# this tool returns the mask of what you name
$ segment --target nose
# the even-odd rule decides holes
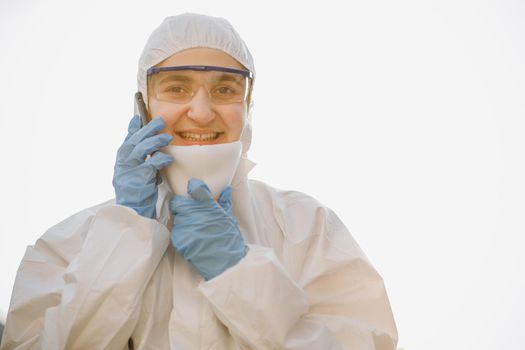
[[[187,113],[187,116],[194,121],[199,124],[204,125],[208,123],[215,118],[215,114],[212,103],[209,98],[207,91],[202,87],[200,87],[193,97],[189,104],[189,109]]]

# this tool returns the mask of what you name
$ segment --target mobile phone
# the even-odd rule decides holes
[[[148,114],[146,106],[141,92],[137,92],[136,91],[134,101],[135,99],[135,114],[138,114],[140,118],[141,122],[141,127],[145,126],[148,122]]]

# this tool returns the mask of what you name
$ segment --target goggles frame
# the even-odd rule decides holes
[[[199,71],[218,71],[232,73],[240,74],[252,80],[253,80],[253,74],[251,71],[232,68],[216,66],[198,65],[188,65],[186,66],[181,66],[159,67],[152,67],[147,70],[147,75],[148,77],[159,72],[168,71],[188,70]]]

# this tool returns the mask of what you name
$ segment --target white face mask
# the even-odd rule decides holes
[[[189,197],[187,190],[188,181],[192,178],[197,178],[205,182],[208,186],[214,198],[218,199],[223,189],[231,183],[239,162],[242,150],[242,145],[241,141],[229,143],[212,145],[176,146],[167,146],[161,149],[162,152],[172,155],[175,161],[169,166],[162,169],[161,172],[163,176],[167,181],[174,194]]]

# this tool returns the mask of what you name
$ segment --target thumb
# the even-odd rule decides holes
[[[200,201],[210,201],[208,200],[215,201],[208,186],[200,179],[193,178],[188,181],[188,194],[194,199]]]

